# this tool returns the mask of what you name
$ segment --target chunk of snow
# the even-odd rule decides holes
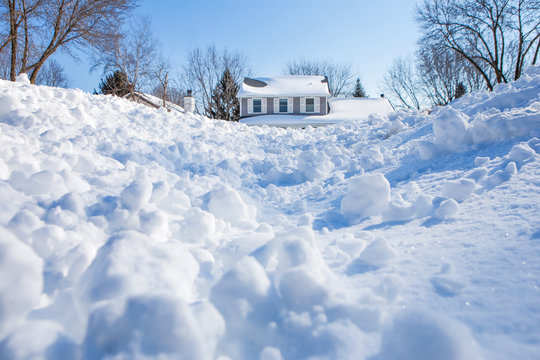
[[[461,179],[457,181],[448,181],[443,184],[442,193],[444,197],[452,198],[457,201],[462,202],[470,196],[474,190],[476,185],[475,181],[468,179]]]
[[[453,218],[457,213],[459,208],[459,204],[453,199],[452,198],[444,200],[440,203],[439,207],[435,210],[434,215],[435,218],[443,220]]]
[[[372,357],[371,360],[392,360],[397,359],[408,360],[429,359],[452,360],[482,359],[483,357],[468,328],[455,320],[450,319],[442,315],[437,315],[423,311],[406,310],[395,316],[385,327],[382,334],[381,352],[376,356]]]
[[[16,82],[23,84],[30,84],[30,81],[28,75],[25,73],[20,73],[16,78]]]
[[[370,243],[362,252],[359,257],[351,262],[348,267],[348,273],[351,274],[362,273],[369,270],[375,270],[381,267],[383,267],[389,264],[398,257],[398,254],[386,240],[379,238]]]
[[[43,283],[42,270],[43,266],[43,262],[30,247],[16,238],[8,231],[0,227],[0,310],[0,340],[2,339],[23,322],[29,311],[39,304]]]
[[[387,179],[381,174],[367,174],[351,178],[348,180],[348,189],[347,193],[343,198],[340,205],[341,213],[348,218],[375,216],[380,215],[386,208],[390,200],[390,185]]]

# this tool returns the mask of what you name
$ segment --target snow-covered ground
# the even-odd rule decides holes
[[[115,97],[0,81],[0,359],[348,359],[539,359],[540,347],[540,69],[533,67],[516,83],[497,86],[492,93],[471,94],[428,115],[407,111],[369,118],[369,122],[345,122],[331,126],[303,130],[255,127],[152,109]]]

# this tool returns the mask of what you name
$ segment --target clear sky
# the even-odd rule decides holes
[[[414,21],[414,10],[417,0],[336,0],[332,1],[314,0],[273,0],[269,1],[249,0],[198,0],[188,1],[166,0],[141,0],[137,12],[150,16],[154,34],[160,40],[162,52],[176,69],[180,69],[185,62],[188,53],[195,48],[211,45],[246,54],[255,76],[265,76],[280,75],[289,61],[301,58],[319,60],[331,59],[337,62],[351,63],[355,78],[359,76],[369,96],[377,96],[381,91],[379,85],[386,71],[396,57],[405,56],[414,52],[415,44],[419,34]],[[97,88],[101,75],[100,71],[90,74],[83,58],[78,64],[64,59],[72,87],[77,87],[87,91]]]

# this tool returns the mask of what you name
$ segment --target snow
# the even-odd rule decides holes
[[[324,96],[329,97],[330,93],[324,76],[290,75],[287,76],[263,77],[252,79],[260,84],[257,86],[250,85],[249,80],[243,82],[240,88],[237,96],[240,98],[253,97],[287,97],[310,96]]]
[[[408,110],[371,115],[362,121],[351,117],[329,126],[286,129],[210,120],[198,115],[156,110],[120,98],[0,80],[0,357],[8,359],[272,359],[537,359],[540,352],[540,217],[540,67],[533,67],[517,82],[496,86],[495,91],[470,94],[428,115]]]

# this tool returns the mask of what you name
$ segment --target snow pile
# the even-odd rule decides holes
[[[539,304],[540,182],[540,141],[537,136],[540,72],[532,68],[516,83],[498,86],[495,92],[470,94],[429,116],[406,110],[361,121],[343,121],[339,125],[301,130],[257,127],[156,110],[111,96],[92,96],[83,92],[0,81],[0,357],[12,359],[48,358],[61,359],[142,358],[177,359],[508,359],[535,359],[540,351]]]
[[[363,120],[368,119],[371,115],[380,117],[392,114],[394,110],[388,100],[384,98],[331,98],[329,101],[330,111],[327,117],[336,120]]]
[[[456,151],[467,145],[504,140],[512,137],[529,136],[540,136],[540,98],[538,92],[540,81],[536,68],[530,67],[519,80],[511,84],[498,84],[491,93],[483,93],[469,94],[459,101],[452,105],[441,109],[434,118],[433,130],[435,135],[436,144],[443,150]]]

